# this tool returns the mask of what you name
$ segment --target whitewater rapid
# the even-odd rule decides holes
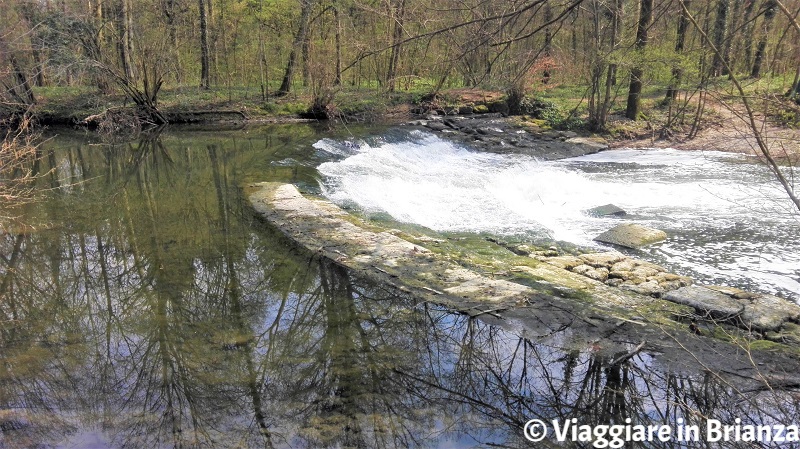
[[[622,221],[631,221],[668,231],[668,241],[646,250],[657,261],[713,282],[733,283],[800,299],[800,219],[768,171],[749,157],[733,153],[643,149],[616,150],[546,163],[524,155],[477,152],[424,131],[393,131],[378,137],[337,141],[324,138],[313,146],[331,160],[318,166],[323,194],[337,204],[357,208],[367,214],[384,212],[399,221],[418,224],[440,232],[468,232],[555,239],[581,245],[600,247],[591,239]],[[623,218],[597,218],[586,214],[585,210],[612,202],[630,214]]]

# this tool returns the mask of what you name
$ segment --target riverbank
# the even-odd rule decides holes
[[[606,131],[598,133],[588,131],[582,119],[582,102],[569,87],[556,87],[525,103],[523,110],[506,121],[535,136],[542,142],[580,137],[608,143],[611,148],[642,147],[727,151],[758,155],[759,151],[751,130],[742,115],[741,107],[721,100],[708,99],[703,114],[694,133],[688,123],[665,128],[669,109],[659,104],[657,95],[651,93],[643,101],[646,113],[642,120],[632,121],[612,111]],[[333,98],[325,111],[332,120],[345,123],[360,122],[401,123],[432,118],[457,131],[452,125],[463,117],[490,119],[499,124],[498,116],[508,117],[511,112],[503,92],[477,89],[445,89],[435,95],[419,91],[386,93],[368,89],[342,89]],[[171,124],[223,124],[242,125],[266,123],[290,123],[320,120],[323,116],[311,110],[312,98],[310,94],[293,94],[278,98],[265,96],[253,89],[241,88],[220,88],[207,90],[186,87],[162,90],[157,105]],[[38,103],[30,110],[41,126],[86,126],[103,131],[139,132],[139,127],[124,123],[136,112],[130,102],[121,94],[100,95],[94,88],[40,88],[37,92]],[[772,156],[795,164],[800,156],[800,134],[795,127],[800,112],[793,102],[775,100],[774,105],[758,117],[758,125],[768,142]],[[463,140],[486,151],[494,145],[491,128],[489,132]],[[545,157],[547,151],[539,151],[538,157]]]

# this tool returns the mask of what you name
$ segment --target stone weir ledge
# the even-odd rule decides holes
[[[799,307],[780,298],[723,287],[693,286],[691,279],[666,272],[662,267],[631,258],[615,251],[580,255],[560,254],[556,248],[523,250],[480,238],[482,247],[465,248],[457,241],[380,228],[348,213],[326,200],[304,196],[291,184],[266,182],[249,185],[245,190],[256,213],[294,242],[315,254],[381,285],[424,302],[439,304],[457,311],[501,324],[515,323],[534,339],[558,338],[561,344],[598,346],[618,355],[643,351],[660,354],[660,359],[672,367],[683,365],[741,378],[766,380],[770,387],[800,386]]]

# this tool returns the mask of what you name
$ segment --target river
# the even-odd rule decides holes
[[[335,193],[315,169],[326,162],[351,163],[353,155],[371,155],[353,135],[385,135],[382,128],[329,129],[308,125],[278,125],[240,130],[173,130],[152,138],[123,143],[104,143],[92,135],[64,131],[42,145],[41,183],[48,193],[26,208],[21,225],[0,238],[0,448],[236,447],[360,447],[530,447],[522,431],[529,419],[590,424],[704,424],[706,418],[749,424],[788,422],[798,417],[796,396],[763,388],[744,391],[700,371],[684,371],[661,363],[656,355],[643,353],[622,364],[609,364],[613,357],[591,343],[576,345],[568,330],[533,336],[510,323],[487,322],[391,293],[299,249],[254,217],[240,190],[252,181],[275,180],[295,183],[307,191]],[[475,214],[486,197],[476,186],[494,186],[498,180],[530,191],[524,180],[534,161],[503,160],[450,147],[451,156],[420,149],[416,158],[441,173],[461,173],[465,201],[448,191],[446,199],[457,203],[439,215],[454,225],[420,222],[443,232],[490,231],[458,228],[458,223],[516,225],[531,217],[513,218],[506,206],[495,208],[494,217],[479,220]],[[371,187],[398,201],[393,191],[422,184],[406,162],[400,161],[396,172],[389,161],[381,164],[398,184]],[[555,170],[596,173],[602,158],[559,162]],[[704,441],[675,442],[647,442],[646,447],[708,447]],[[568,235],[591,235],[591,224],[554,230]],[[322,147],[348,141],[353,153],[334,155]],[[460,163],[463,157],[492,165],[474,169]],[[651,217],[631,202],[614,201],[634,213]],[[661,257],[684,249],[662,245]],[[592,197],[571,208],[578,210],[601,199]],[[555,221],[542,221],[537,226],[553,230]],[[597,185],[612,183],[597,175]],[[622,163],[635,173],[636,163]],[[681,211],[668,213],[678,221]]]

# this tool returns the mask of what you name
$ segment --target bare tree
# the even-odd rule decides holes
[[[730,67],[726,67],[730,74],[730,78],[739,94],[739,98],[744,108],[744,112],[740,114],[734,111],[745,122],[756,141],[758,152],[795,206],[800,212],[800,200],[795,191],[794,186],[781,167],[773,156],[766,138],[757,122],[756,113],[751,100],[745,91],[737,76],[731,71]],[[685,0],[679,0],[681,6],[689,20],[702,36],[713,53],[721,56],[721,50],[714,45],[687,8]],[[773,8],[782,6],[778,0],[768,0]],[[723,61],[723,65],[727,66],[727,62]],[[796,28],[800,31],[800,27]]]

